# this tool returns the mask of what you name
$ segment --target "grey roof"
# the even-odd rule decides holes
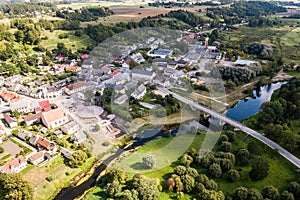
[[[124,88],[127,90],[133,89],[136,88],[136,87],[138,83],[138,81],[132,80],[131,81],[125,84]]]
[[[87,138],[86,134],[80,131],[76,133],[73,135],[74,140],[79,143],[82,143],[86,141],[87,139]]]
[[[154,74],[154,72],[144,70],[138,69],[133,69],[132,72],[134,74],[139,74],[147,76],[153,76]]]
[[[154,63],[157,62],[166,62],[167,64],[168,60],[169,59],[161,58],[155,58],[155,60],[154,58],[152,62]]]
[[[26,140],[26,137],[29,136],[29,138],[32,134],[31,133],[24,130],[20,130],[18,133],[18,137],[23,140]]]

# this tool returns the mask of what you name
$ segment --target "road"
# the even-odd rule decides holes
[[[299,168],[300,168],[300,160],[292,154],[286,150],[276,143],[261,134],[250,128],[236,121],[206,107],[192,101],[166,89],[161,87],[157,87],[159,90],[167,94],[172,94],[173,96],[174,97],[180,101],[189,105],[196,109],[197,109],[212,116],[212,117],[216,118],[233,126],[250,135],[258,140],[262,142],[271,148],[278,151],[282,156]]]

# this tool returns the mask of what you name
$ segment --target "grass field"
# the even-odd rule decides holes
[[[67,31],[57,30],[52,32],[48,31],[42,33],[42,37],[48,36],[47,37],[49,38],[46,40],[42,40],[41,43],[42,46],[48,49],[51,49],[56,48],[58,42],[63,43],[64,43],[68,49],[69,48],[74,49],[74,48],[78,49],[85,48],[89,45],[94,45],[96,44],[94,40],[90,39],[86,34],[84,34],[80,37],[75,36],[73,31]],[[59,39],[59,35],[61,35],[62,34],[67,34],[69,35],[68,38],[63,39]]]

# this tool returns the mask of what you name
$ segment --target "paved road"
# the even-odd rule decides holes
[[[290,153],[279,145],[271,140],[252,129],[236,121],[208,108],[183,97],[166,89],[161,87],[157,87],[159,90],[167,94],[172,94],[176,99],[193,107],[214,117],[235,127],[248,134],[262,142],[268,146],[273,149],[276,149],[281,155],[292,163],[299,168],[300,168],[300,160],[292,154]]]

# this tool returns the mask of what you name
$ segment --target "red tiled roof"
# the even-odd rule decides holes
[[[3,115],[5,120],[8,124],[14,123],[12,122],[16,122],[18,121],[10,116],[8,116],[10,115],[6,113]]]
[[[41,137],[39,137],[36,143],[38,143],[36,144],[43,148],[48,150],[52,150],[50,149],[55,145],[53,143]]]
[[[110,77],[112,77],[120,73],[120,71],[118,70],[116,70],[108,75],[112,76]]]
[[[45,111],[47,111],[51,110],[51,106],[48,100],[40,102],[39,103],[40,107]]]
[[[29,157],[29,161],[32,162],[33,162],[43,157],[44,157],[44,153],[45,152],[42,151],[38,152]]]
[[[39,119],[41,117],[42,113],[37,113],[35,114],[26,116],[24,119],[25,122],[27,122]]]
[[[74,90],[85,86],[86,85],[85,82],[78,82],[67,86],[68,89],[70,90]]]
[[[23,156],[19,156],[21,157],[15,158],[9,162],[8,162],[4,165],[2,167],[2,171],[6,173],[9,173],[13,172],[11,170],[12,168],[16,168],[20,166],[22,163],[26,162],[25,158]]]
[[[83,54],[82,56],[81,54],[81,59],[86,59],[90,56],[87,54]]]

